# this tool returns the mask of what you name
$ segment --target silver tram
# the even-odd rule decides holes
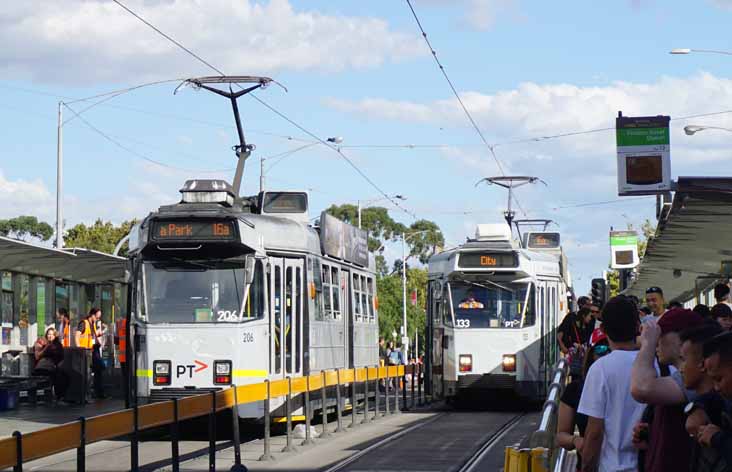
[[[525,399],[542,399],[558,353],[555,332],[562,315],[568,308],[571,280],[566,259],[560,244],[560,234],[555,232],[531,232],[524,234],[521,243],[513,240],[510,227],[505,224],[478,225],[475,238],[458,247],[433,256],[428,264],[427,349],[427,372],[430,378],[426,383],[434,396],[449,399],[468,397],[477,393],[512,392]]]
[[[228,183],[214,180],[193,180],[185,182],[180,203],[160,207],[132,229],[130,240],[132,308],[129,321],[132,359],[133,393],[140,402],[168,399],[231,386],[304,375],[323,369],[359,367],[378,364],[378,321],[374,256],[367,251],[366,233],[323,212],[317,225],[309,225],[307,192],[268,192],[239,199]],[[239,406],[240,418],[262,418],[264,406],[262,402]],[[275,416],[283,404],[281,399],[270,404]]]

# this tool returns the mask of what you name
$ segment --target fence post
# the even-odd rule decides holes
[[[138,405],[136,400],[133,409],[133,429],[131,441],[131,472],[138,472],[139,468],[139,420]]]
[[[402,401],[401,410],[399,404],[399,399],[397,398],[395,405],[395,409],[398,414],[401,411],[407,411],[409,408],[407,404],[407,398],[406,394],[407,390],[406,381],[407,377],[406,376],[406,367],[404,367],[405,373],[399,377],[400,386],[401,390]]]
[[[178,398],[173,398],[173,421],[170,426],[171,440],[171,449],[172,471],[175,472],[179,472],[179,423],[179,411]]]
[[[386,371],[385,382],[386,389],[385,387],[385,410],[382,416],[386,416],[390,414],[389,395],[390,389],[390,385],[389,368],[387,365],[385,368]]]
[[[353,372],[353,381],[350,387],[351,395],[350,393],[351,399],[351,408],[352,406],[351,415],[351,423],[349,428],[356,428],[357,404],[357,393],[356,389],[357,381],[356,383],[357,377],[357,368],[354,367]]]
[[[364,424],[368,424],[371,420],[368,413],[369,407],[369,370],[367,365],[365,368],[366,378],[364,384],[364,417],[361,423]],[[377,387],[378,390],[378,384]]]
[[[411,407],[412,409],[416,408],[415,386],[415,375],[417,371],[418,365],[416,362],[412,365],[411,380]]]
[[[336,393],[336,405],[337,427],[334,433],[340,433],[344,431],[342,423],[341,394],[341,384],[340,369],[336,369],[337,378]]]
[[[211,411],[209,414],[208,428],[209,442],[209,466],[208,468],[209,472],[215,472],[216,468],[216,391],[211,391]]]
[[[270,408],[271,393],[270,388],[270,383],[269,379],[265,379],[266,389],[267,394],[264,405],[264,450],[263,455],[258,459],[261,461],[267,461],[274,460],[270,452],[270,429],[271,425]]]
[[[247,472],[248,469],[242,465],[241,460],[240,434],[239,427],[238,404],[238,395],[237,391],[238,389],[236,385],[233,386],[234,392],[234,400],[231,413],[232,415],[232,432],[234,444],[234,448],[235,460],[234,465],[230,468],[230,472]]]
[[[285,404],[286,410],[286,446],[282,450],[282,452],[296,452],[296,450],[292,444],[292,430],[291,413],[292,415],[291,404],[292,378],[288,375],[288,392],[286,396],[286,400]]]
[[[375,397],[375,401],[374,399],[375,407],[374,405],[375,410],[374,414],[373,419],[377,419],[380,415],[380,398],[381,394],[380,387],[381,381],[379,371],[379,365],[376,368],[377,375],[375,381],[375,391],[374,389]],[[384,386],[386,389],[386,380],[384,380]]]
[[[310,378],[309,374],[306,378],[306,386],[304,407],[305,419],[305,425],[306,429],[305,438],[301,444],[301,446],[306,446],[311,445],[315,443],[311,436],[311,420],[312,410],[310,400]]]
[[[80,427],[80,444],[77,450],[77,472],[85,472],[85,456],[86,434],[86,421],[84,416],[79,417]]]
[[[23,472],[23,458],[22,437],[22,433],[19,431],[13,431],[12,436],[16,438],[16,464],[13,468],[13,472]]]
[[[319,438],[327,438],[332,435],[328,432],[327,424],[328,426],[327,411],[327,403],[326,380],[326,371],[321,371],[321,377],[322,381],[321,390],[321,409],[322,427],[322,431]]]

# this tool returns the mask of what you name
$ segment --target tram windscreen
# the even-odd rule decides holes
[[[264,308],[264,286],[263,271],[261,261],[256,263],[253,283],[246,287],[245,262],[201,261],[187,261],[183,262],[145,263],[143,267],[144,277],[144,287],[143,298],[146,321],[150,323],[235,323],[251,321],[262,317]]]
[[[523,314],[526,303],[528,284],[524,283],[500,283],[500,287],[486,284],[472,284],[461,282],[451,282],[451,294],[456,328],[520,328]]]

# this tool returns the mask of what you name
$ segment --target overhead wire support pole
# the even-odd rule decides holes
[[[56,216],[56,249],[63,249],[64,244],[63,235],[63,207],[62,203],[63,191],[63,112],[64,102],[59,100],[58,105],[57,145],[57,161]]]

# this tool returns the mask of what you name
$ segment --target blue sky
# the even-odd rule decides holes
[[[288,93],[274,85],[258,95],[320,137],[344,136],[344,152],[387,193],[407,195],[406,205],[420,217],[436,221],[453,244],[472,234],[475,223],[500,221],[506,195],[495,188],[473,186],[478,179],[498,173],[495,163],[458,107],[420,37],[405,1],[377,0],[371,2],[211,0],[127,0],[129,6],[227,73],[269,75],[286,85]],[[434,47],[461,95],[490,143],[613,126],[614,115],[669,114],[673,118],[732,109],[732,57],[704,54],[669,56],[672,47],[732,50],[726,34],[732,17],[732,1],[683,1],[547,2],[515,0],[414,0],[414,5]],[[0,200],[0,218],[29,213],[54,222],[56,97],[83,97],[149,81],[212,73],[107,0],[70,0],[63,3],[35,0],[4,8],[0,15],[0,38],[7,47],[0,51]],[[173,97],[174,83],[134,91],[87,111],[83,117],[129,149],[178,169],[155,165],[107,141],[78,120],[67,122],[64,137],[66,226],[100,217],[115,221],[144,216],[160,204],[173,200],[186,177],[231,177],[232,171],[210,172],[233,167],[234,128],[226,100],[187,89]],[[614,134],[606,132],[495,147],[506,172],[541,176],[549,185],[521,189],[517,195],[528,216],[555,218],[562,232],[579,293],[608,265],[608,227],[638,226],[646,218],[653,218],[654,199],[645,198],[604,205],[574,206],[616,200]],[[267,173],[269,188],[311,188],[312,210],[379,195],[332,151],[314,146],[284,158]],[[711,131],[688,138],[681,130],[686,123],[732,127],[732,113],[672,122],[672,175],[728,175],[730,135]],[[258,147],[245,172],[245,192],[257,191],[259,159],[304,145],[312,139],[255,102],[246,98],[241,104],[248,140]],[[365,144],[445,144],[443,148],[386,149],[348,148]],[[409,216],[394,210],[394,216],[409,224]]]

